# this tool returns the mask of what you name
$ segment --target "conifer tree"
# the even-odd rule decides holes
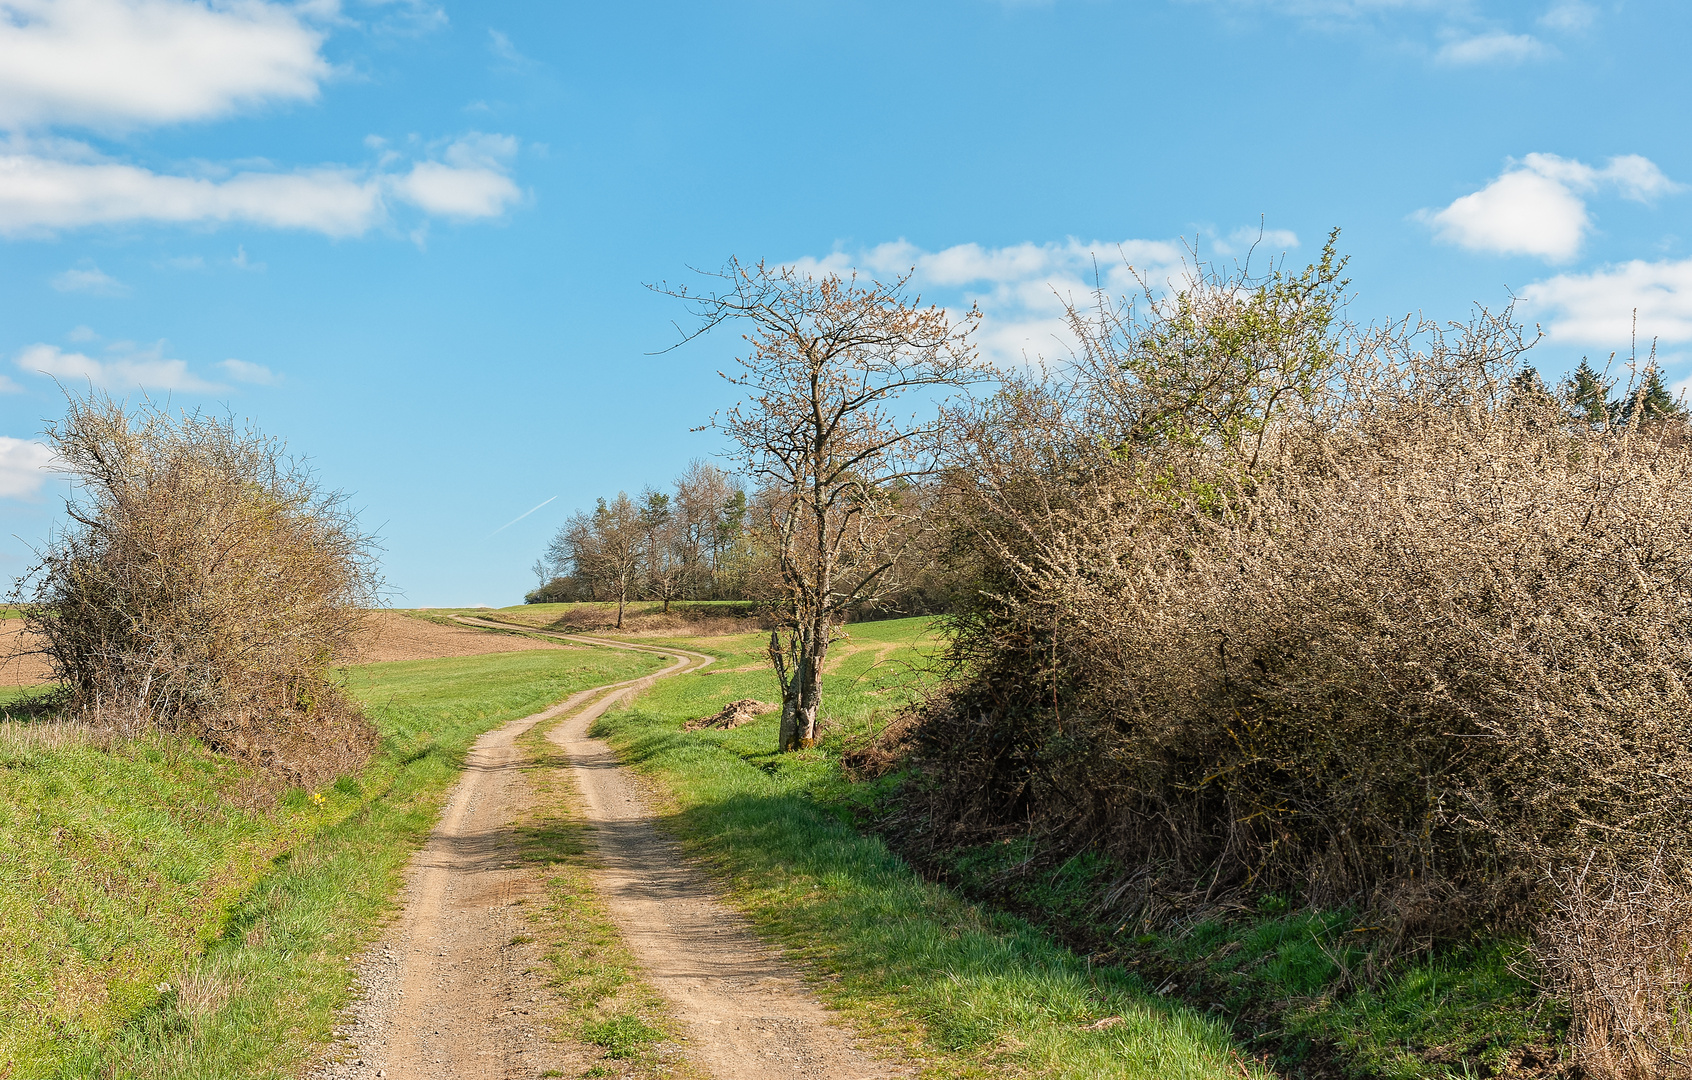
[[[1686,418],[1686,410],[1675,398],[1665,383],[1660,368],[1653,367],[1643,387],[1628,398],[1622,409],[1622,419],[1626,422],[1632,422],[1636,416],[1644,423]]]
[[[1615,407],[1608,397],[1612,382],[1606,380],[1591,367],[1584,357],[1566,385],[1566,396],[1572,417],[1595,428],[1605,426],[1615,418]]]

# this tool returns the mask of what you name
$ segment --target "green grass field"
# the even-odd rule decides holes
[[[466,749],[480,733],[583,688],[636,676],[662,666],[656,657],[597,650],[524,652],[457,659],[367,665],[350,671],[347,682],[383,735],[380,753],[364,773],[323,791],[287,793],[273,810],[239,810],[225,800],[246,778],[245,769],[183,740],[154,738],[107,748],[93,741],[12,726],[0,734],[0,903],[0,1005],[0,1075],[12,1080],[40,1077],[290,1078],[330,1035],[336,1012],[349,1001],[353,957],[389,910],[405,863],[431,827]]]

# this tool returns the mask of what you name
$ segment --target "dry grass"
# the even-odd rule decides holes
[[[0,760],[11,759],[33,751],[56,751],[74,747],[89,746],[108,751],[118,736],[109,729],[98,729],[84,722],[61,720],[42,722],[9,719],[9,714],[0,709]]]

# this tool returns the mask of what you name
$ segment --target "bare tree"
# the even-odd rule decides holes
[[[694,460],[675,482],[675,507],[679,528],[682,559],[686,568],[689,595],[717,598],[740,593],[743,582],[737,580],[736,556],[743,547],[746,510],[745,493],[737,481],[724,471],[706,462]]]
[[[598,545],[591,515],[577,511],[560,527],[548,545],[545,558],[556,578],[568,579],[572,584],[571,590],[591,600],[598,599],[598,583],[592,574],[598,565]]]
[[[549,545],[548,554],[555,564],[588,586],[594,599],[606,594],[617,602],[616,627],[621,629],[628,599],[637,589],[645,555],[645,534],[640,511],[626,493],[620,491],[614,500],[599,499],[593,513],[576,512],[566,521]]]
[[[931,469],[934,423],[896,416],[891,410],[898,398],[965,386],[986,373],[968,339],[980,317],[974,308],[959,321],[937,306],[925,307],[906,290],[908,275],[889,284],[830,274],[818,278],[790,267],[748,266],[732,260],[703,295],[662,285],[656,290],[684,301],[701,324],[689,339],[733,319],[749,324],[750,355],[740,359],[740,374],[723,376],[746,393],[744,400],[711,422],[727,436],[760,498],[751,528],[773,563],[777,597],[769,653],[784,696],[779,748],[790,751],[816,742],[823,662],[850,605],[874,599],[891,587],[899,552],[898,486]]]
[[[631,593],[638,586],[638,578],[644,557],[645,534],[639,510],[626,493],[621,492],[610,502],[600,499],[592,517],[596,543],[594,575],[607,583],[615,595],[617,604],[616,628],[622,628],[625,609]]]
[[[680,596],[686,586],[689,568],[686,561],[686,550],[679,519],[668,494],[648,488],[641,495],[639,517],[643,533],[644,579],[645,590],[649,596],[662,601],[664,612],[668,613],[672,601]]]

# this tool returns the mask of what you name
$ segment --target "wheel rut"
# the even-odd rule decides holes
[[[540,897],[539,875],[521,865],[509,825],[533,803],[515,740],[538,724],[568,716],[547,735],[566,754],[599,857],[595,884],[649,984],[666,999],[687,1033],[683,1057],[717,1080],[867,1079],[911,1076],[914,1071],[868,1054],[803,985],[797,974],[772,953],[657,828],[645,793],[607,745],[586,735],[594,719],[665,677],[704,667],[711,657],[672,647],[649,647],[580,635],[546,634],[562,640],[663,654],[675,662],[653,675],[578,693],[560,704],[487,733],[475,744],[434,831],[409,868],[402,913],[389,933],[359,963],[360,1000],[343,1037],[343,1062],[323,1065],[312,1075],[319,1080],[457,1078],[521,1078],[578,1073],[595,1058],[589,1049],[548,1040],[543,1018],[554,1010],[536,946],[522,944],[526,900]],[[482,619],[458,619],[467,625],[541,632]]]

